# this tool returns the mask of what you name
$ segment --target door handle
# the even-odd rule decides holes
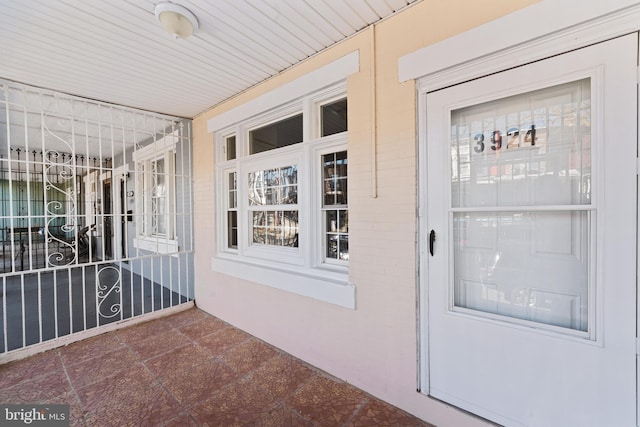
[[[434,244],[436,240],[436,234],[434,230],[431,230],[429,234],[429,251],[431,256],[435,255],[434,254]]]

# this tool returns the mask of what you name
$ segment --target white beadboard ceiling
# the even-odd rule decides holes
[[[154,6],[159,0],[0,0],[0,78],[6,79],[106,102],[182,117],[190,118],[371,25],[420,0],[173,0],[193,12],[201,25],[199,31],[189,38],[175,40],[161,28],[154,15]]]

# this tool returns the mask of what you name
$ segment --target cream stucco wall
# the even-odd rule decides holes
[[[485,424],[479,420],[417,392],[416,271],[416,97],[414,82],[398,83],[398,58],[404,55],[529,5],[536,0],[425,0],[375,26],[375,64],[372,64],[373,30],[370,28],[248,91],[198,116],[194,121],[195,266],[196,302],[200,308],[310,363],[434,424],[466,426]],[[214,254],[215,224],[213,135],[207,132],[207,120],[356,50],[360,51],[360,72],[348,77],[349,134],[350,282],[356,286],[356,310],[348,309],[212,272],[211,259]],[[376,151],[374,164],[372,80],[375,76]]]

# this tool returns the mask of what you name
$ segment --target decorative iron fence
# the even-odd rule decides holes
[[[0,81],[0,354],[189,302],[193,300],[193,237],[191,173],[192,169],[190,121],[74,97],[7,81]]]

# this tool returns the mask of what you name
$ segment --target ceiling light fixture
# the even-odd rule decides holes
[[[188,37],[199,29],[198,21],[194,14],[184,7],[175,3],[165,2],[156,4],[155,9],[155,15],[158,20],[165,31],[172,35],[175,39]]]

